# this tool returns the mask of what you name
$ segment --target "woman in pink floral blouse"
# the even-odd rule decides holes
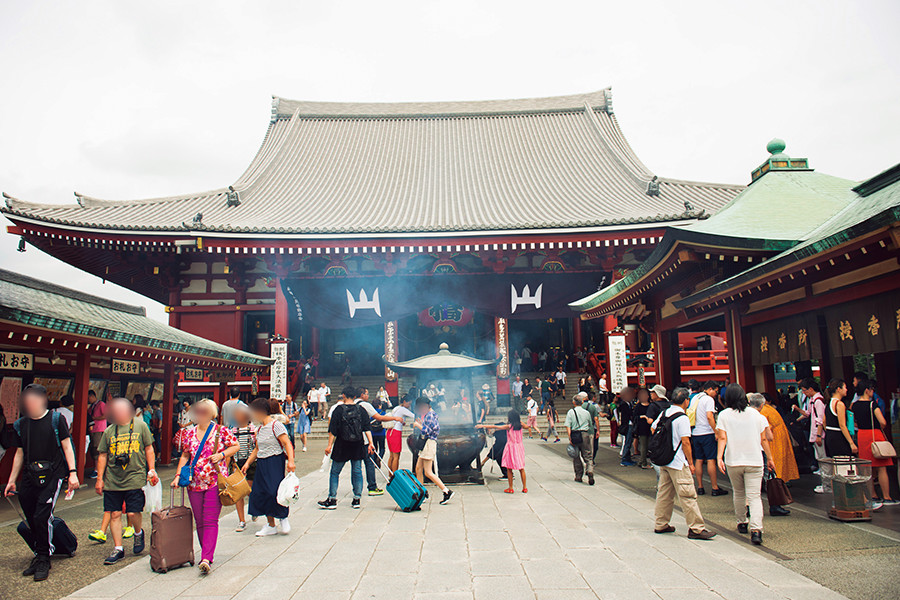
[[[218,472],[227,475],[228,458],[238,452],[239,446],[233,433],[227,427],[216,425],[217,407],[213,400],[203,399],[194,404],[191,409],[193,422],[197,425],[185,430],[183,441],[183,451],[176,469],[176,477],[172,483],[172,487],[178,487],[178,474],[183,466],[193,462],[195,455],[199,457],[193,470],[191,483],[188,487],[188,493],[201,547],[201,560],[198,566],[202,574],[208,574],[214,556],[218,533],[218,525],[221,509],[218,493]],[[201,449],[200,444],[209,428],[213,428],[206,437],[206,441]]]

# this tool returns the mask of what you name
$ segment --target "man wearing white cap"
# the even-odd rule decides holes
[[[663,386],[658,384],[650,388],[651,403],[647,410],[647,414],[643,417],[651,424],[670,406],[667,396],[667,389]]]

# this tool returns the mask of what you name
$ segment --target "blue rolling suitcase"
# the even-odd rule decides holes
[[[373,463],[388,481],[386,489],[391,496],[403,512],[411,512],[417,510],[428,496],[428,492],[411,471],[406,469],[399,469],[388,476],[374,460]],[[368,460],[372,460],[370,456]]]

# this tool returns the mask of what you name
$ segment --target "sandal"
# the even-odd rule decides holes
[[[503,491],[508,494],[512,494],[514,493],[514,489],[510,488],[508,488]]]
[[[528,489],[524,487],[523,486],[522,493],[528,493]]]

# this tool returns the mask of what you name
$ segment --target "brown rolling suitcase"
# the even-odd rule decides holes
[[[184,505],[184,488],[181,489],[182,496],[180,506],[174,506],[175,492],[173,487],[170,497],[170,505],[152,513],[151,517],[150,564],[153,571],[163,573],[187,563],[194,566],[193,518],[191,509]]]

